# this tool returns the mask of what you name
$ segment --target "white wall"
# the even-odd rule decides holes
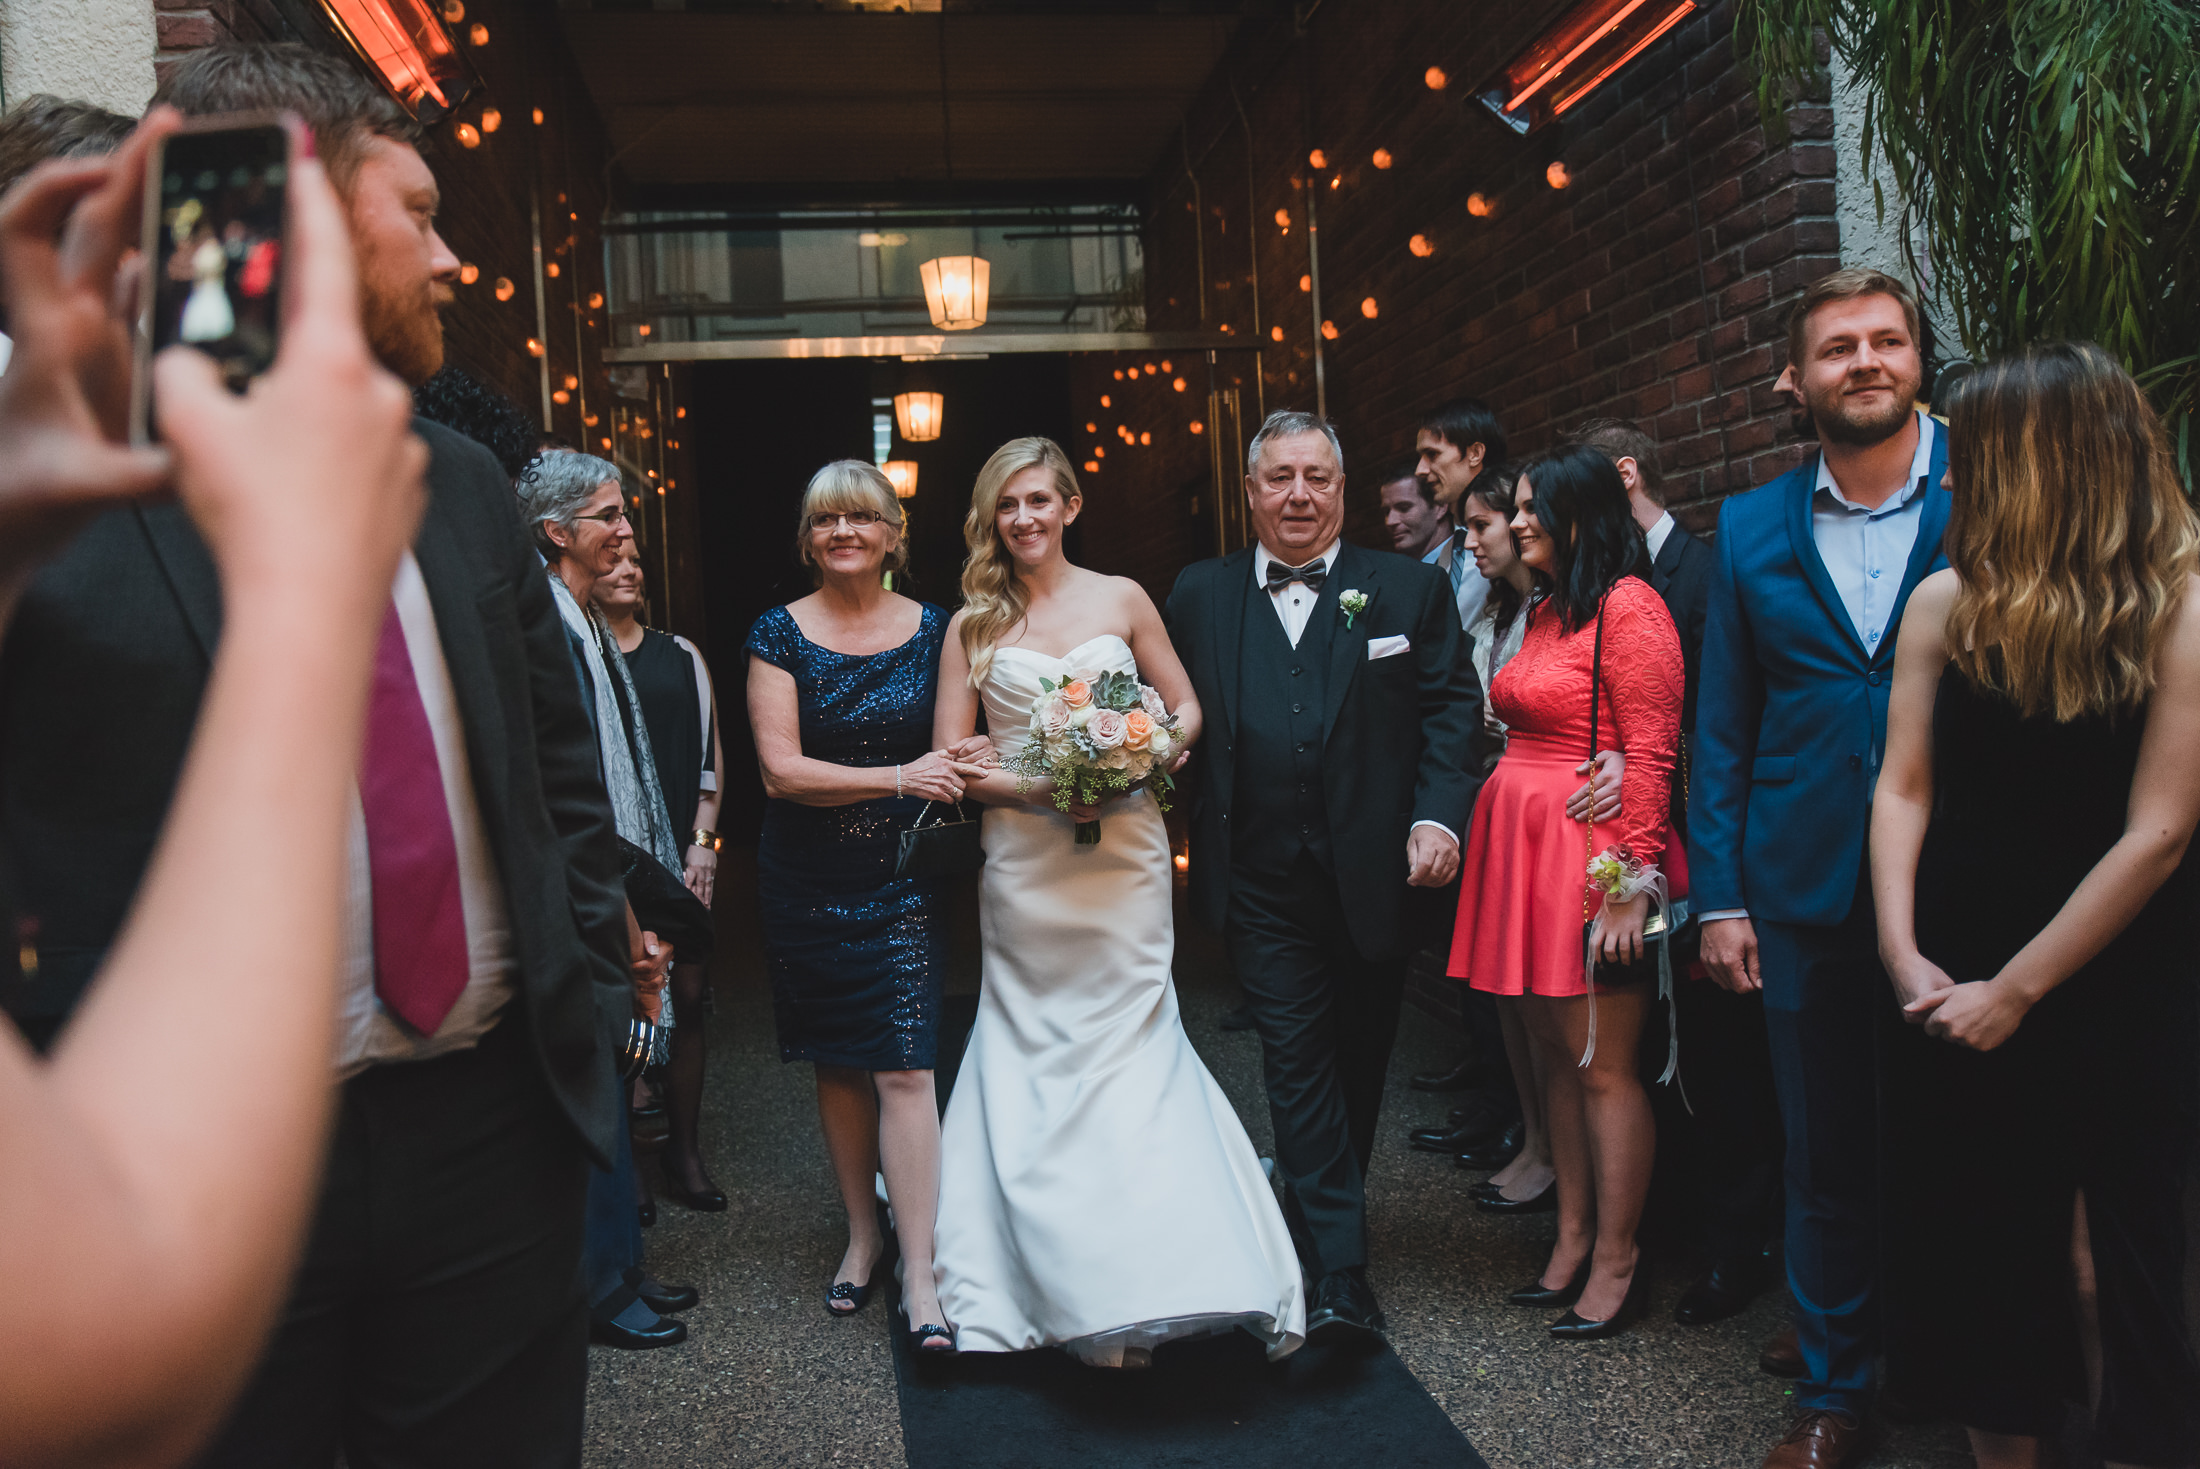
[[[33,93],[47,93],[133,116],[143,112],[155,89],[154,60],[158,43],[152,0],[0,0],[0,81],[10,106]]]

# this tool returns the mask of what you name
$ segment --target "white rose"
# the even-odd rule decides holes
[[[1071,725],[1072,710],[1058,692],[1046,697],[1035,712],[1035,726],[1048,738],[1057,738],[1066,733]]]
[[[1167,723],[1169,715],[1165,702],[1159,692],[1151,686],[1141,686],[1140,695],[1141,706],[1146,714],[1159,726]]]
[[[1085,728],[1087,736],[1096,748],[1103,751],[1115,750],[1121,747],[1126,733],[1126,726],[1122,714],[1112,710],[1097,708],[1092,711]]]
[[[1097,706],[1088,703],[1070,710],[1070,727],[1076,729],[1087,729],[1096,711]]]

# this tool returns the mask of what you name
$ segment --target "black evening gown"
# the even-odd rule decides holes
[[[2200,860],[2191,854],[2117,939],[2037,1005],[2002,1047],[1977,1053],[1901,1025],[1891,1041],[1885,1090],[1889,1386],[1916,1407],[1984,1431],[2055,1438],[2069,1403],[2086,1401],[2076,1327],[2070,1249],[2075,1195],[2084,1190],[2102,1326],[2104,1385],[2095,1423],[2105,1459],[2144,1465],[2192,1464],[2200,1454],[2200,1376],[2184,1318],[2182,1193],[2200,1105],[2200,961],[2191,942]],[[1950,666],[1939,683],[1934,716],[1935,803],[1916,882],[1919,949],[1959,983],[1989,979],[2047,924],[2124,829],[2144,712],[2063,722],[2027,717]]]
[[[710,762],[710,746],[704,734],[702,701],[692,656],[673,636],[645,627],[641,644],[625,657],[636,688],[668,814],[683,852],[689,844],[702,789],[701,779]]]
[[[760,904],[782,1059],[873,1070],[922,1070],[934,1067],[942,969],[942,928],[934,883],[894,876],[899,837],[924,809],[921,799],[889,797],[840,806],[814,807],[777,799],[768,801],[757,855]],[[914,762],[930,752],[938,661],[948,615],[926,603],[917,635],[898,647],[871,656],[842,655],[808,641],[784,606],[767,612],[751,630],[745,651],[789,672],[798,687],[803,755],[839,765],[877,768]]]

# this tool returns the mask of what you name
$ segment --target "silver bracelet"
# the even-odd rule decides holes
[[[896,799],[903,797],[903,767],[897,764],[895,768],[896,782]]]

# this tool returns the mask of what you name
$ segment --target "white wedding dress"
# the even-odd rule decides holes
[[[1142,1365],[1157,1343],[1246,1327],[1279,1359],[1301,1345],[1305,1315],[1301,1272],[1282,1215],[1241,1122],[1183,1033],[1173,982],[1172,862],[1163,819],[1151,796],[1143,793],[1108,810],[1098,845],[1076,846],[1072,818],[1038,806],[986,809],[981,897],[982,1002],[945,1116],[935,1268],[940,1302],[961,1351],[1015,1351],[1055,1345],[1096,1366]],[[1057,658],[1016,647],[998,648],[982,694],[993,739],[1005,757],[1022,743],[1041,676],[1135,668],[1130,646],[1108,634]]]

